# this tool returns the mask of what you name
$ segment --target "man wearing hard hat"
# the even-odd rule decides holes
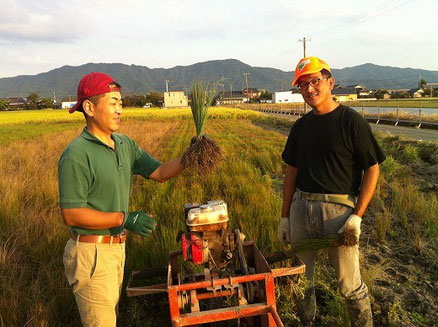
[[[376,141],[366,120],[352,109],[336,102],[331,94],[335,81],[326,62],[316,57],[306,57],[301,59],[296,67],[292,86],[297,85],[306,103],[312,107],[311,111],[296,121],[291,130],[282,155],[286,168],[284,182],[282,216],[279,226],[278,235],[281,242],[287,244],[320,237],[328,237],[349,231],[358,242],[362,217],[375,190],[379,174],[379,164],[384,161],[385,157]],[[357,244],[332,248],[328,250],[329,258],[336,272],[339,291],[346,299],[348,309],[353,326],[372,326],[372,315],[367,287],[361,277],[359,266],[359,249]],[[316,251],[300,252],[298,256],[306,266],[306,274],[309,284],[303,300],[298,302],[299,315],[304,324],[312,325],[315,320],[316,302],[313,278],[315,270]]]

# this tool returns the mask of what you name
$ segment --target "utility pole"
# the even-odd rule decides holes
[[[246,72],[242,74],[245,76],[246,86],[246,94],[248,98],[248,103],[249,101],[249,95],[248,91],[249,93],[248,86],[248,77],[249,73]]]
[[[223,76],[221,76],[219,85],[222,86],[222,99],[226,98],[225,97],[225,81],[230,79],[231,78],[227,78]]]
[[[224,83],[220,83],[217,85],[222,86],[221,98],[222,103],[223,105],[224,99],[224,88],[225,84]]]
[[[170,82],[167,80],[165,80],[166,86],[166,92],[169,92],[168,83]]]
[[[306,43],[307,41],[311,41],[311,39],[306,39],[304,36],[303,39],[300,39],[297,41],[302,42],[303,42],[303,52],[304,56],[302,57],[306,57]]]
[[[304,36],[303,39],[300,39],[297,41],[302,42],[303,42],[303,57],[306,57],[306,41],[311,41],[311,39],[306,39]],[[304,102],[304,115],[307,111],[307,105],[305,101]]]

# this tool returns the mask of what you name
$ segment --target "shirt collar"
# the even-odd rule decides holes
[[[82,133],[81,132],[81,137],[92,142],[102,145],[107,146],[106,144],[105,144],[95,136],[91,133],[88,131],[87,127],[84,127]],[[118,146],[123,144],[123,141],[118,134],[112,132],[111,137],[114,140],[116,148]]]

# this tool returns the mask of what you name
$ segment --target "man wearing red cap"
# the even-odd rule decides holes
[[[316,57],[307,57],[300,60],[296,68],[292,86],[298,86],[306,103],[312,107],[311,111],[296,121],[290,132],[282,157],[286,164],[283,194],[282,217],[279,224],[278,235],[281,242],[287,244],[320,237],[334,236],[347,230],[359,240],[362,217],[375,190],[379,174],[379,164],[384,161],[385,157],[377,143],[366,120],[355,111],[334,101],[331,92],[335,82],[327,63]],[[361,278],[359,266],[359,250],[357,245],[341,246],[328,249],[329,258],[336,272],[340,293],[345,297],[351,320],[353,326],[372,326],[372,316],[367,287]],[[316,251],[300,252],[298,256],[306,266],[306,276],[309,282],[309,286],[302,301],[298,301],[299,316],[304,324],[312,325],[315,319],[316,305],[314,282]]]
[[[63,258],[67,279],[73,289],[83,326],[116,326],[116,309],[121,289],[125,259],[125,251],[126,229],[145,238],[155,229],[156,223],[153,218],[143,212],[128,212],[129,196],[132,185],[132,176],[136,174],[159,182],[163,182],[180,174],[183,170],[179,158],[162,164],[137,146],[136,142],[124,135],[114,133],[119,129],[122,112],[122,101],[119,85],[107,74],[94,72],[82,77],[77,90],[78,103],[68,111],[72,113],[78,111],[83,112],[86,120],[86,126],[79,137],[71,142],[61,156],[58,167],[58,175],[61,213],[64,223],[71,227],[72,235],[66,245]]]

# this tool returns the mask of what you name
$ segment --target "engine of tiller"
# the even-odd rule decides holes
[[[195,203],[189,203],[184,206],[187,232],[180,231],[177,238],[181,242],[183,259],[198,265],[203,264],[205,268],[216,270],[223,268],[233,261],[235,248],[236,250],[235,233],[231,229],[227,228],[229,218],[228,217],[227,204],[222,201],[208,201],[207,204],[202,205]]]

